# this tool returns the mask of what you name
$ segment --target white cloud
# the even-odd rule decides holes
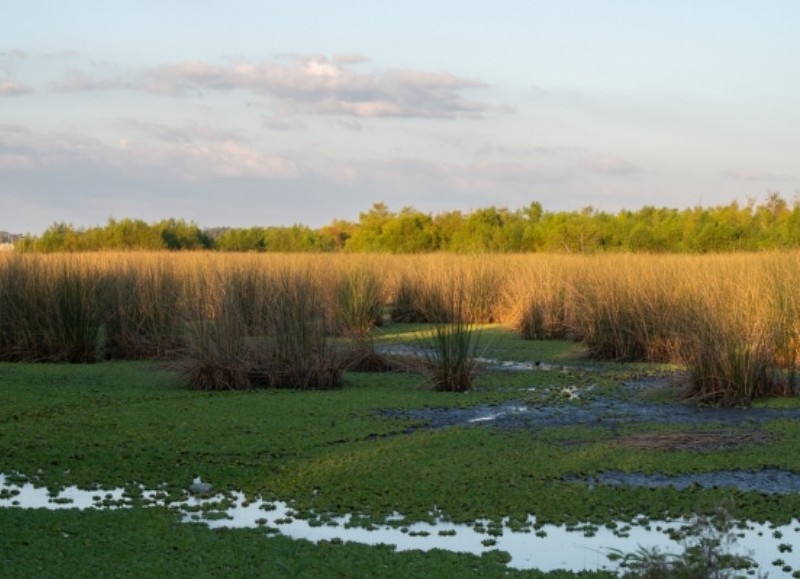
[[[482,160],[459,162],[436,161],[419,157],[368,159],[342,159],[335,161],[328,159],[307,159],[305,163],[312,174],[322,181],[348,185],[353,187],[372,188],[383,196],[390,192],[399,195],[411,195],[421,191],[462,192],[485,195],[488,200],[499,195],[519,194],[529,189],[532,185],[552,183],[570,179],[570,172],[562,167],[549,165],[536,160],[525,162]]]
[[[298,168],[293,160],[256,149],[230,139],[225,139],[223,134],[203,127],[190,127],[184,134],[205,135],[210,138],[179,138],[180,129],[175,129],[175,135],[155,143],[125,136],[116,138],[109,143],[77,133],[25,131],[13,126],[0,126],[0,170],[20,169],[35,166],[52,170],[68,170],[72,166],[93,167],[96,171],[117,173],[122,178],[141,172],[156,172],[186,180],[193,181],[207,177],[248,177],[278,179],[292,178],[298,174]],[[167,131],[168,128],[155,125],[156,129]]]
[[[174,64],[162,65],[146,72],[141,83],[142,88],[150,92],[172,96],[184,96],[188,94],[197,93],[204,89],[230,90],[237,87],[230,80],[238,75],[247,74],[246,70],[236,67],[228,70],[197,60]]]
[[[368,58],[360,54],[356,53],[345,53],[341,54],[336,54],[331,58],[334,62],[342,64],[359,64],[369,62]]]
[[[0,125],[0,153],[13,156],[21,156],[29,159],[39,166],[50,165],[55,165],[79,158],[89,159],[96,158],[102,147],[101,141],[79,133],[61,132],[37,132],[15,125]]]
[[[31,94],[34,92],[33,88],[11,79],[4,80],[0,80],[0,97],[13,97]]]
[[[352,131],[360,131],[363,129],[363,125],[357,120],[353,119],[341,119],[336,122],[336,125],[342,128]]]
[[[287,131],[304,129],[307,125],[305,123],[295,118],[288,116],[283,117],[277,116],[264,116],[262,124],[264,128],[276,131]]]
[[[400,69],[391,69],[381,73],[356,71],[351,65],[365,62],[362,56],[348,55],[328,59],[317,54],[255,63],[244,60],[233,61],[226,66],[218,66],[199,60],[164,65],[148,70],[143,76],[141,87],[151,92],[173,96],[183,96],[211,91],[246,90],[276,99],[276,110],[361,117],[409,117],[450,118],[480,115],[490,107],[486,104],[464,98],[463,91],[485,87],[481,81],[460,78],[450,73]]]

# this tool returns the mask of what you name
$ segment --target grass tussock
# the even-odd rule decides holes
[[[264,339],[259,348],[259,366],[267,386],[277,388],[316,389],[331,389],[341,386],[341,369],[335,348],[329,338],[330,331],[325,314],[325,302],[319,289],[307,274],[283,270],[268,279],[268,300],[264,322]]]
[[[188,311],[193,313],[194,317],[186,321],[186,345],[177,364],[187,384],[192,388],[203,390],[239,390],[252,388],[254,384],[251,378],[256,366],[255,351],[247,337],[253,326],[247,322],[238,271],[229,278],[218,278],[215,285],[203,292],[197,290],[194,295],[197,301]]]
[[[329,340],[329,330],[324,313],[324,301],[319,290],[306,274],[284,270],[271,274],[234,271],[230,277],[218,277],[208,304],[198,304],[192,309],[199,317],[188,324],[188,345],[179,364],[187,381],[192,387],[206,390],[241,389],[256,387],[307,389],[329,389],[341,386],[342,369],[335,350]]]
[[[369,270],[360,268],[343,272],[340,276],[335,286],[335,300],[333,305],[334,317],[334,322],[340,334],[359,342],[368,342],[374,328],[382,324],[382,314],[385,301],[382,285],[377,275]]]
[[[383,325],[383,312],[386,301],[383,284],[378,276],[374,271],[361,266],[354,269],[348,269],[341,273],[335,286],[331,309],[333,313],[333,324],[338,334],[346,340],[340,356],[342,368],[347,371],[364,372],[388,372],[397,368],[387,357],[376,352],[373,335],[375,328]]]
[[[425,351],[424,371],[428,374],[431,385],[434,390],[448,392],[464,392],[471,389],[479,367],[477,353],[479,335],[473,323],[464,321],[464,316],[460,315],[466,304],[462,285],[454,285],[448,295],[448,302],[457,319],[452,322],[440,322],[434,325],[428,338],[428,347]]]
[[[635,265],[625,266],[623,258],[616,262],[605,263],[578,276],[572,290],[575,311],[574,332],[579,335],[593,357],[606,360],[666,362],[674,359],[677,351],[681,320],[677,307],[682,296],[681,292],[676,292],[676,281],[669,270],[652,263],[634,261]]]
[[[783,276],[770,279],[768,271],[755,272],[749,281],[738,279],[736,284],[721,282],[715,292],[700,296],[685,308],[686,328],[681,341],[681,361],[689,367],[690,377],[686,393],[688,397],[704,402],[726,405],[746,405],[756,399],[792,395],[796,390],[797,335],[799,320],[792,296],[797,297],[797,290],[786,286]],[[762,293],[763,289],[769,287],[771,291]]]

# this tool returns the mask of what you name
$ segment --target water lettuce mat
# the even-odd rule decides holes
[[[761,534],[790,534],[800,509],[798,492],[771,493],[736,486],[603,484],[605,473],[643,477],[714,476],[715,471],[800,474],[800,450],[795,443],[800,433],[793,399],[741,411],[742,420],[669,420],[671,405],[678,404],[667,380],[676,369],[645,365],[599,364],[575,358],[575,345],[565,342],[525,342],[501,328],[484,328],[485,359],[540,363],[529,369],[504,369],[502,364],[489,364],[469,393],[431,393],[423,376],[411,373],[347,373],[343,389],[323,392],[272,391],[206,393],[187,389],[176,372],[150,362],[120,362],[79,365],[0,364],[0,469],[9,483],[47,487],[55,497],[70,485],[105,496],[104,489],[121,489],[127,509],[48,510],[15,508],[13,496],[0,496],[0,573],[4,576],[80,575],[265,576],[371,576],[538,575],[538,570],[509,567],[512,557],[489,542],[480,555],[439,550],[403,550],[324,539],[315,544],[259,528],[210,530],[207,525],[187,525],[175,509],[196,476],[212,482],[215,492],[290,506],[292,519],[323,526],[347,516],[349,527],[402,529],[437,522],[483,527],[484,541],[522,530],[535,537],[540,525],[596,529],[710,514],[723,504],[737,520],[777,527]],[[438,425],[428,414],[508,408],[554,409],[566,414],[603,406],[610,405],[598,420],[541,425],[531,418],[518,427],[489,420]],[[758,547],[784,573],[799,567],[787,549],[793,538]],[[379,341],[416,348],[418,336],[402,325],[394,336],[390,327]],[[625,404],[665,409],[657,420],[625,420]],[[157,490],[164,506],[151,506],[143,489]],[[607,562],[604,549],[587,567]],[[282,527],[272,519],[264,527]]]

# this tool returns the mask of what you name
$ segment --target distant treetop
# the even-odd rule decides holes
[[[432,215],[407,206],[394,213],[383,203],[376,203],[367,211],[360,213],[357,222],[338,220],[316,230],[305,226],[202,229],[196,224],[170,218],[150,225],[140,220],[111,220],[104,226],[81,229],[63,223],[56,223],[39,236],[14,239],[16,250],[31,252],[120,250],[203,250],[269,252],[372,252],[395,253],[452,252],[565,252],[569,253],[624,252],[670,252],[693,253],[790,249],[800,247],[800,202],[789,204],[777,193],[770,193],[762,204],[750,199],[745,205],[734,202],[726,205],[680,209],[646,206],[639,209],[608,213],[589,207],[576,211],[547,212],[538,201],[513,211],[493,206],[469,212],[450,211]]]

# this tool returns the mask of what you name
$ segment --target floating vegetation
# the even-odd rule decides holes
[[[619,522],[603,526],[579,522],[569,525],[543,525],[530,516],[522,529],[512,529],[509,521],[477,521],[472,524],[457,524],[440,519],[400,527],[390,524],[371,524],[367,527],[350,525],[356,518],[347,515],[333,518],[334,525],[315,524],[315,519],[299,519],[294,509],[285,502],[247,499],[242,493],[201,497],[187,493],[183,500],[170,503],[168,507],[181,513],[183,522],[201,523],[211,528],[259,528],[268,533],[316,542],[352,542],[370,545],[390,545],[399,551],[440,549],[481,555],[492,550],[506,551],[510,556],[509,568],[547,570],[565,569],[573,571],[615,569],[613,553],[634,553],[644,545],[656,552],[672,551],[691,535],[692,521],[685,519],[655,521],[644,518],[633,521],[632,527]],[[28,483],[20,485],[10,482],[0,473],[0,487],[3,491],[0,508],[55,509],[104,509],[131,508],[135,504],[122,500],[123,488],[104,492],[120,499],[118,504],[109,507],[95,491],[86,491],[70,487],[55,493]],[[794,554],[791,544],[800,541],[800,521],[794,520],[789,524],[780,526],[744,521],[736,523],[737,538],[754,553],[740,552],[741,557],[753,557],[754,562],[766,569],[777,553],[781,554],[783,565],[800,569],[800,555]],[[143,506],[167,506],[155,491],[139,487]],[[13,505],[10,496],[17,497]]]

